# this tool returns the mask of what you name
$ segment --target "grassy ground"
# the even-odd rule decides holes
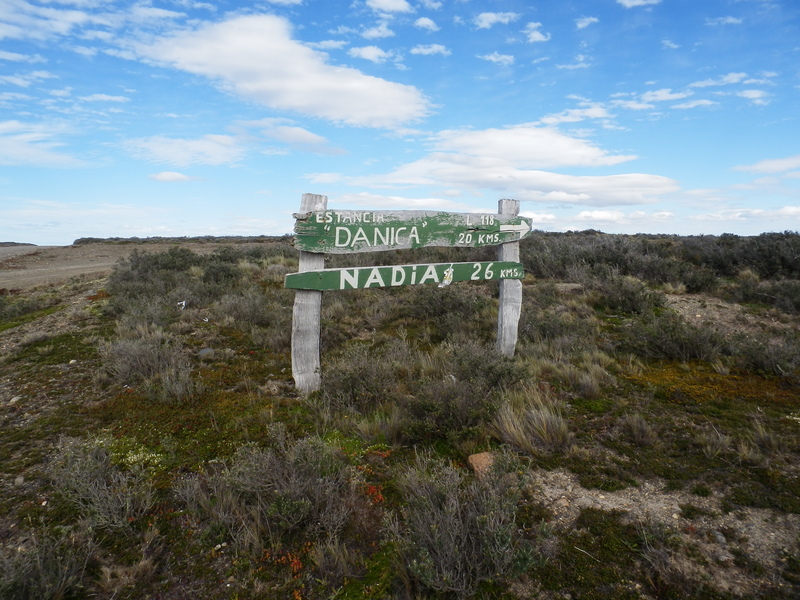
[[[532,234],[522,245],[527,275],[517,357],[503,359],[493,349],[497,310],[496,282],[326,293],[323,304],[323,388],[305,399],[295,393],[291,379],[290,332],[293,294],[282,288],[283,275],[296,269],[296,252],[282,239],[243,240],[202,257],[180,247],[148,254],[146,244],[131,244],[131,254],[108,279],[41,288],[0,298],[0,597],[7,598],[685,598],[793,598],[800,594],[800,308],[795,301],[800,267],[783,257],[800,250],[798,235],[704,238],[584,234]],[[334,259],[331,265],[492,260],[491,251],[429,250]],[[490,451],[494,465],[479,478],[468,466],[469,456]]]

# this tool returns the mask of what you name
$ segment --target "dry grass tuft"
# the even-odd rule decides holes
[[[529,387],[522,392],[514,395],[501,406],[490,426],[491,433],[502,441],[522,451],[535,456],[545,453],[567,451],[573,445],[574,437],[558,403],[537,387]]]

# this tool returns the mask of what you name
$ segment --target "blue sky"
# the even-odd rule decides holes
[[[793,0],[573,0],[530,2],[511,0],[267,0],[262,2],[63,0],[1,0],[0,5],[0,240],[65,245],[80,237],[289,234],[303,192],[327,194],[330,207],[341,209],[432,209],[494,212],[499,198],[517,198],[537,229],[556,231],[594,228],[611,233],[743,234],[800,229],[800,4]]]

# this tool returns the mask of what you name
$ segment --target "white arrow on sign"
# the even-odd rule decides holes
[[[526,223],[522,223],[520,224],[501,224],[499,228],[499,232],[510,232],[515,231],[519,233],[521,238],[530,232],[530,226]]]

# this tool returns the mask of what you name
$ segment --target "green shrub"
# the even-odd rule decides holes
[[[25,547],[17,548],[0,560],[0,598],[18,600],[59,600],[71,597],[84,597],[84,575],[89,561],[95,550],[95,544],[86,533],[75,532],[63,528],[54,533],[30,531],[28,535]]]
[[[736,364],[739,368],[754,370],[758,372],[789,377],[796,377],[800,368],[800,336],[792,332],[784,332],[779,335],[753,334],[738,333],[731,336],[727,341],[726,352],[733,356]]]
[[[621,342],[622,349],[644,358],[689,361],[695,359],[711,361],[721,354],[726,345],[724,335],[708,325],[694,325],[685,321],[679,314],[673,311],[666,311],[660,314],[653,314],[641,319],[631,321],[621,332],[624,336]]]
[[[114,341],[101,343],[100,352],[106,372],[117,384],[142,385],[150,399],[168,402],[185,402],[198,390],[191,377],[191,364],[183,351],[180,339],[157,327],[140,327],[133,331],[123,332],[123,337]]]
[[[258,557],[264,549],[278,549],[291,542],[319,539],[338,540],[346,527],[357,531],[364,525],[363,519],[368,510],[366,497],[362,492],[362,480],[358,471],[343,460],[335,449],[318,438],[305,438],[292,442],[287,439],[282,428],[272,428],[272,447],[264,449],[249,445],[239,448],[232,458],[218,468],[210,466],[201,474],[184,480],[178,487],[178,493],[191,509],[206,520],[209,528],[221,528],[239,551]]]
[[[475,342],[458,342],[443,344],[428,351],[417,349],[401,338],[378,347],[352,345],[324,367],[322,393],[327,405],[336,410],[348,410],[366,414],[391,403],[397,403],[413,415],[428,420],[419,427],[430,433],[443,432],[450,427],[460,428],[476,426],[486,412],[486,402],[495,391],[512,386],[524,378],[525,372],[513,360],[503,356],[494,349]]]
[[[664,306],[665,302],[663,294],[657,291],[649,289],[646,285],[636,278],[629,276],[620,276],[612,272],[607,276],[598,277],[589,282],[595,293],[595,307],[603,310],[628,314],[650,314],[656,309]]]
[[[458,598],[472,597],[483,583],[513,578],[526,570],[537,556],[532,543],[521,536],[516,514],[521,494],[519,481],[505,470],[502,460],[497,460],[492,470],[481,480],[472,479],[464,471],[439,460],[419,454],[416,462],[401,477],[399,486],[404,502],[400,512],[402,520],[393,524],[392,532],[412,577],[425,588],[442,593],[449,593]]]
[[[141,464],[132,464],[128,469],[114,464],[108,444],[100,439],[63,438],[59,443],[56,454],[46,470],[56,490],[67,500],[75,506],[93,527],[117,530],[124,529],[148,512],[154,504],[155,493],[151,478],[146,469]]]

